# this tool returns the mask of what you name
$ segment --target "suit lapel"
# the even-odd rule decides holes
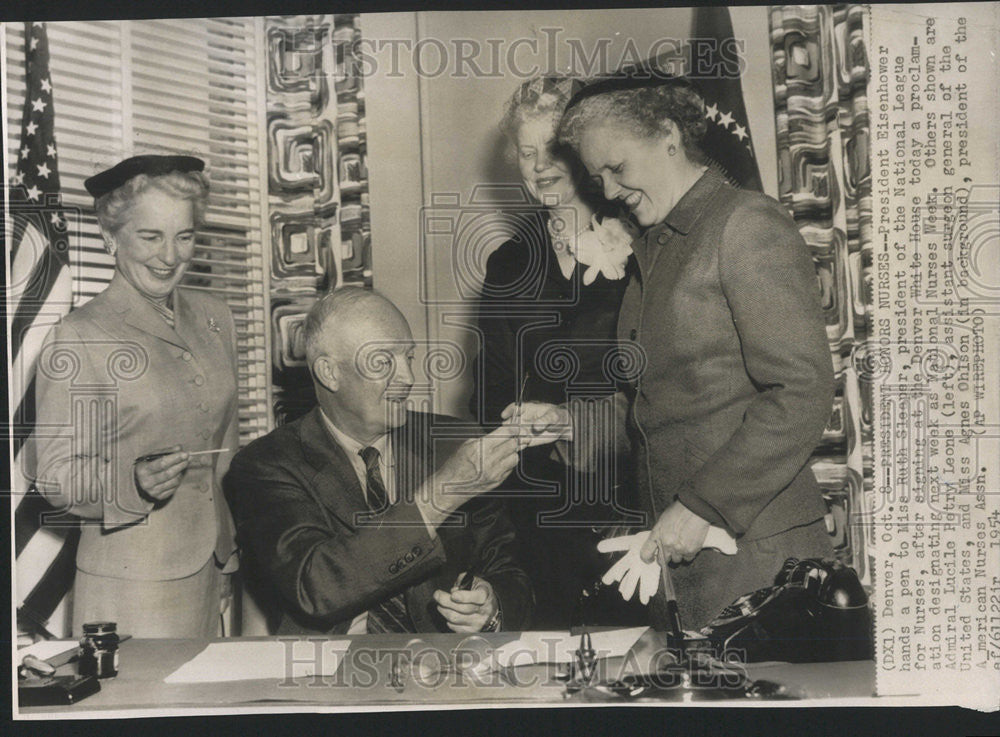
[[[350,460],[347,455],[325,427],[320,408],[316,406],[302,421],[299,430],[304,456],[317,472],[313,485],[320,502],[352,529],[356,529],[355,518],[357,513],[369,511],[364,493]]]
[[[687,241],[686,236],[712,200],[724,181],[716,170],[709,168],[696,182],[674,207],[663,222],[649,229],[643,238],[641,250],[647,277],[652,273],[664,251],[668,253],[667,264],[676,263],[684,254],[684,246]]]
[[[156,311],[152,306],[120,273],[116,272],[106,291],[108,304],[118,313],[120,319],[132,327],[186,350],[191,350],[182,337],[176,333]]]
[[[190,346],[202,346],[208,342],[209,334],[209,326],[205,320],[199,325],[199,316],[184,294],[184,289],[176,289],[174,296],[175,318],[174,331],[182,342]]]

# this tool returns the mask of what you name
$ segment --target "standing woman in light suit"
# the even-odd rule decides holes
[[[116,273],[105,290],[52,329],[38,362],[35,484],[54,506],[82,519],[73,608],[73,631],[80,632],[85,621],[116,621],[120,632],[139,637],[199,638],[218,635],[222,595],[236,562],[232,521],[218,484],[238,446],[235,329],[228,307],[212,297],[178,286],[194,255],[195,232],[206,207],[208,184],[201,159],[183,156],[136,156],[87,180],[108,250],[115,257]],[[144,461],[144,456],[166,452],[158,458]],[[191,454],[224,449],[222,453]]]

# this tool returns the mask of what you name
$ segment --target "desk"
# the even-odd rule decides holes
[[[566,703],[564,684],[552,677],[551,669],[541,666],[518,667],[515,684],[493,673],[479,678],[456,672],[442,674],[422,680],[408,677],[393,684],[392,665],[402,653],[414,651],[406,646],[417,636],[386,634],[334,638],[351,640],[351,647],[336,675],[299,679],[191,684],[167,684],[164,679],[210,644],[208,640],[128,640],[120,645],[120,671],[118,677],[101,681],[101,691],[70,707],[37,707],[20,710],[24,715],[68,714],[85,717],[88,711],[123,711],[139,709],[209,710],[214,708],[267,707],[275,711],[332,707],[391,705],[495,705],[527,703]],[[747,666],[748,676],[793,685],[810,698],[868,698],[874,693],[875,670],[873,661],[810,664],[766,663]],[[477,644],[490,648],[517,639],[516,632],[474,636],[474,641],[457,634],[420,634],[420,650],[440,652],[454,662],[456,652],[468,654]],[[650,631],[641,637],[633,652],[650,652],[663,645],[662,634]],[[75,663],[60,668],[60,673],[75,673]],[[607,660],[611,668],[617,668],[621,658]],[[227,641],[267,638],[231,638]]]

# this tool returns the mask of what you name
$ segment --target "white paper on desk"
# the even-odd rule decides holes
[[[235,641],[210,644],[194,658],[165,678],[164,683],[203,683],[248,680],[280,680],[334,675],[350,645],[350,640],[330,640],[304,639],[298,640]]]
[[[37,642],[17,650],[18,663],[27,655],[31,655],[43,660],[47,660],[74,650],[79,647],[79,641],[75,640],[47,640]]]
[[[495,650],[496,663],[502,667],[530,665],[536,663],[574,663],[581,641],[581,636],[558,631],[523,632],[519,639],[502,645]],[[644,626],[624,629],[595,632],[591,634],[591,641],[598,658],[620,657],[625,655],[649,628]]]

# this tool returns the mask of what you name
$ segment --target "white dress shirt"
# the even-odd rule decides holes
[[[336,427],[326,414],[321,410],[321,414],[326,425],[336,441],[344,450],[351,462],[365,495],[366,500],[369,504],[367,484],[367,470],[364,460],[359,453],[366,447],[374,447],[379,453],[379,468],[389,503],[394,504],[397,500],[394,466],[394,457],[389,433],[382,435],[369,446],[365,446]]]

